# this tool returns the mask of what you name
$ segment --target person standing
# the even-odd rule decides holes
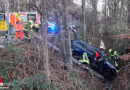
[[[32,23],[33,25],[33,21],[31,20],[30,19],[28,23],[24,23],[24,27],[23,30],[25,37],[24,36],[25,40],[28,40],[26,41],[30,42],[31,36],[30,38],[29,29],[31,31],[33,27]]]
[[[120,66],[118,65],[119,61],[119,56],[117,52],[118,51],[115,51],[111,49],[109,49],[110,56],[109,56],[108,60],[112,59],[113,57],[114,59],[114,66],[116,67]]]

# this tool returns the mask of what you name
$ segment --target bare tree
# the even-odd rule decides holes
[[[90,1],[92,8],[92,12],[93,22],[92,20],[93,26],[92,25],[93,37],[97,26],[97,14],[98,14],[97,10],[97,6],[98,0],[90,0]]]
[[[63,40],[62,39],[63,43],[62,41],[63,53],[62,51],[63,55],[62,53],[63,57],[63,62],[65,63],[65,67],[68,67],[66,68],[71,70],[72,68],[72,56],[71,45],[69,32],[67,22],[67,5],[66,7],[67,4],[67,0],[63,0],[62,3],[63,3],[64,11],[63,18],[64,16],[63,20],[64,26],[63,31],[64,29],[63,33],[64,31],[63,35],[64,33],[64,38],[62,38]]]
[[[128,6],[127,4],[128,14],[128,23],[127,24],[130,29],[130,0],[128,0]]]
[[[41,42],[41,46],[42,45],[40,49],[43,51],[39,54],[41,54],[41,58],[39,60],[39,72],[44,75],[46,76],[46,80],[49,81],[49,67],[48,54],[47,38],[47,30],[46,26],[47,20],[46,7],[46,0],[42,0],[42,2],[41,2],[43,6],[42,22],[42,37],[43,41]]]
[[[85,24],[86,19],[85,14],[86,16],[85,11],[85,0],[82,0],[82,27],[84,39],[86,42],[86,22]]]
[[[0,13],[5,13],[5,7],[6,9],[5,5],[5,1],[3,0],[0,1],[0,5],[1,9],[0,7]]]

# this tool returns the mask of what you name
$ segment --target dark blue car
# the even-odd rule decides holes
[[[109,80],[113,80],[114,78],[115,76],[116,78],[117,73],[117,69],[108,61],[107,60],[105,57],[104,53],[95,47],[89,44],[88,43],[81,40],[72,40],[71,42],[72,52],[72,56],[78,60],[78,59],[82,58],[83,53],[86,52],[90,61],[90,67],[94,70],[101,74],[103,76],[104,76],[105,79]],[[96,50],[98,52],[100,57],[99,60],[94,60],[94,54]]]

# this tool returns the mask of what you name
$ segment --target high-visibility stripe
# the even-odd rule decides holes
[[[28,31],[28,29],[23,28],[24,31]]]
[[[7,25],[6,21],[0,21],[0,30],[7,30]]]
[[[15,15],[18,19],[18,20],[22,21],[22,19],[19,15],[18,13],[14,13]]]
[[[23,37],[26,39],[31,39],[31,37]]]
[[[19,15],[17,18],[21,21],[22,21],[22,19]]]
[[[36,26],[34,27],[39,28],[39,25],[37,24],[34,25]]]
[[[32,26],[34,25],[30,25],[30,28],[34,27]]]
[[[116,60],[115,62],[115,66],[118,67],[118,64]]]

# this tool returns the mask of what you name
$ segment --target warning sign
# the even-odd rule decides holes
[[[7,25],[6,21],[0,21],[0,31],[6,31],[7,29]]]

